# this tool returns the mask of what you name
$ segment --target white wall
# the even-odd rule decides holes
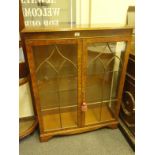
[[[89,22],[89,12],[90,14],[89,10],[90,6],[89,7],[90,3],[90,0],[82,0],[84,1],[80,0],[76,0],[76,21],[77,25],[84,24],[88,24]]]
[[[112,23],[124,25],[126,22],[126,17],[128,6],[132,5],[133,7],[135,4],[135,0],[82,0],[77,0],[76,5],[77,3],[77,9],[76,14],[77,20],[77,24],[107,24]],[[90,11],[92,12],[89,12]]]
[[[105,24],[110,23],[123,24],[123,26],[126,22],[126,14],[128,6],[125,0],[92,0],[92,5],[91,20],[91,24]]]

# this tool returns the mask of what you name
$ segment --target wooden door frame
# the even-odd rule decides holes
[[[87,38],[83,40],[83,45],[82,62],[82,80],[82,92],[85,93],[86,93],[86,86],[87,68],[88,56],[88,52],[87,48],[89,44],[94,43],[115,42],[119,42],[123,41],[126,42],[126,49],[125,51],[123,63],[122,70],[120,77],[120,79],[118,85],[118,90],[117,97],[118,101],[116,103],[116,110],[115,108],[116,113],[115,116],[117,120],[119,116],[120,104],[121,104],[121,100],[123,89],[125,78],[125,77],[127,66],[129,55],[131,43],[131,36],[123,36],[119,35],[121,36],[103,37],[99,37]],[[85,126],[85,112],[82,112],[82,126]],[[86,101],[85,94],[83,100],[84,101]]]
[[[39,122],[40,129],[40,133],[42,134],[45,132],[44,129],[42,117],[41,110],[41,106],[39,97],[39,93],[37,83],[36,75],[35,71],[36,69],[34,61],[33,51],[32,47],[36,46],[47,45],[55,44],[57,43],[65,45],[70,44],[77,45],[77,67],[78,65],[77,74],[77,79],[78,77],[77,84],[77,104],[77,127],[81,127],[81,44],[82,46],[81,41],[80,39],[75,39],[76,38],[72,39],[48,39],[50,40],[43,39],[39,40],[35,39],[30,40],[32,39],[25,40],[26,49],[27,53],[29,69],[30,69],[30,73],[32,88],[33,93],[35,100],[35,104]]]

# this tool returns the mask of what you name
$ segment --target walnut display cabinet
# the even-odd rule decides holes
[[[116,128],[118,124],[118,118],[126,69],[129,54],[132,31],[131,27],[87,27],[71,27],[55,28],[51,29],[47,28],[25,28],[21,31],[26,51],[27,61],[30,69],[31,81],[31,86],[33,94],[39,122],[40,136],[40,141],[46,141],[50,138],[56,135],[66,135],[80,133],[95,130],[103,127]]]

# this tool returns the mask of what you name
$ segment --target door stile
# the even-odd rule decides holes
[[[87,67],[87,59],[88,53],[87,48],[87,44],[86,40],[83,40],[83,44],[81,45],[83,45],[82,50],[83,48],[82,52],[83,50],[82,55],[82,77],[81,75],[82,81],[82,97],[81,108],[82,126],[85,126],[85,111],[82,111],[82,107],[83,103],[86,103],[87,105],[86,100],[86,81],[87,83],[86,79]]]
[[[130,40],[126,42],[127,45],[125,53],[123,66],[120,81],[119,79],[119,84],[117,98],[118,100],[116,106],[116,118],[118,119],[119,116],[120,106],[122,98],[122,94],[125,80],[125,76],[128,62],[130,52],[131,46],[131,40]]]
[[[38,91],[37,82],[36,84],[37,79],[36,78],[35,67],[33,54],[32,47],[32,43],[27,43],[26,46],[27,55],[28,59],[28,63],[30,72],[31,83],[33,90],[32,88],[32,92],[33,94],[36,107],[37,116],[39,123],[40,133],[43,133],[44,129],[43,128],[41,113],[40,102]]]
[[[82,127],[82,114],[81,110],[82,98],[82,77],[81,79],[82,75],[82,39],[78,38],[80,39],[77,39],[78,49],[77,55],[78,69],[78,103],[77,108],[78,106],[77,111],[77,119],[78,127]]]

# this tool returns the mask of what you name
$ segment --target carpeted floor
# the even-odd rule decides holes
[[[19,148],[19,154],[22,155],[134,155],[134,152],[125,139],[119,129],[111,130],[113,129],[102,129],[91,132],[86,133],[69,136],[64,136],[54,137],[47,142],[40,143],[38,135],[38,131],[28,137],[20,141]]]

